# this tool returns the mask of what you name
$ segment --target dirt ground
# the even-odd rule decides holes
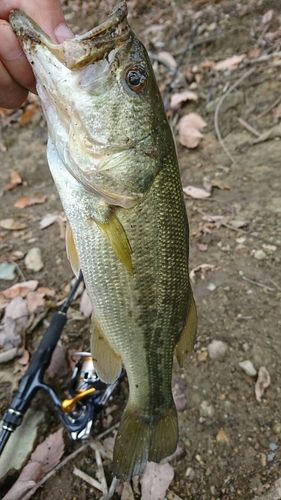
[[[280,499],[272,493],[273,484],[281,477],[281,370],[280,366],[281,294],[281,211],[280,126],[281,8],[279,1],[205,1],[147,2],[129,1],[130,23],[150,51],[161,91],[165,92],[173,73],[156,59],[160,51],[166,51],[182,62],[170,94],[192,88],[199,100],[184,103],[171,117],[177,142],[183,186],[191,185],[211,191],[211,196],[205,199],[185,198],[190,228],[190,268],[193,272],[193,287],[199,318],[198,336],[193,355],[182,369],[174,366],[174,384],[183,403],[179,415],[181,453],[171,461],[175,474],[169,489],[176,495],[168,497],[190,500]],[[62,298],[73,276],[66,257],[64,240],[60,238],[60,225],[56,223],[41,231],[39,223],[46,214],[62,214],[61,204],[48,169],[45,155],[47,134],[45,122],[39,108],[25,125],[19,124],[19,115],[3,116],[0,158],[1,219],[13,218],[26,224],[26,229],[15,231],[0,229],[0,262],[10,261],[12,252],[18,251],[24,254],[35,245],[41,249],[44,266],[40,272],[29,271],[22,260],[17,260],[17,275],[13,281],[0,280],[0,291],[22,280],[37,279],[41,285],[56,290],[56,299]],[[96,465],[91,448],[87,448],[57,472],[33,495],[34,499],[75,500],[100,498],[101,493],[73,473],[73,465],[95,478]],[[115,2],[82,2],[70,0],[63,5],[70,24],[77,31],[86,30],[102,20]],[[208,124],[202,131],[204,136],[197,148],[189,149],[178,144],[178,118],[190,112],[197,112]],[[87,350],[89,346],[88,330],[89,320],[80,321],[69,319],[61,343],[68,348]],[[31,406],[44,410],[46,417],[41,429],[40,441],[61,426],[51,402],[39,392]],[[255,393],[256,375],[248,375],[238,363],[250,360],[257,372],[264,366],[270,375],[270,383],[258,402]],[[18,199],[32,193],[47,195],[47,202],[20,210],[13,206]],[[127,396],[125,381],[117,391],[113,403],[119,407],[112,412],[113,424],[118,422]],[[211,63],[245,53],[245,59],[234,69],[217,70]],[[46,328],[42,322],[25,339],[27,349],[33,351]],[[12,396],[8,383],[0,387],[0,412],[5,413]],[[14,190],[4,191],[12,170],[18,171],[24,182]],[[213,340],[223,341],[224,351],[213,356],[210,345]],[[1,365],[1,369],[14,374],[17,360]],[[47,320],[57,310],[56,301],[49,298]],[[65,456],[80,446],[66,438]],[[1,487],[4,493],[11,487],[17,476],[10,476]],[[111,462],[104,463],[108,484],[111,479]],[[68,376],[57,380],[58,391],[63,391]],[[92,431],[93,436],[102,430],[99,422]],[[219,142],[215,127],[215,118],[222,138]],[[273,16],[264,17],[272,8]],[[77,299],[72,308],[80,307]]]

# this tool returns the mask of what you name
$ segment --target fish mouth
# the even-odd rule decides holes
[[[107,20],[90,31],[82,35],[78,35],[59,44],[55,42],[28,16],[20,10],[12,10],[9,19],[14,31],[22,44],[26,46],[28,44],[31,52],[36,49],[36,45],[42,44],[61,62],[68,68],[74,71],[80,70],[86,66],[102,59],[112,50],[125,43],[130,35],[130,28],[127,22],[127,5],[124,0],[116,7]]]

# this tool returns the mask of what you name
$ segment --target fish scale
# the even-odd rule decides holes
[[[82,270],[87,290],[93,306],[91,329],[91,344],[94,366],[101,379],[109,383],[115,382],[124,364],[129,382],[129,398],[118,429],[113,456],[113,473],[120,480],[127,481],[144,470],[147,460],[159,461],[175,451],[178,438],[178,422],[171,389],[171,382],[174,351],[181,366],[191,352],[196,336],[196,310],[189,281],[188,264],[188,225],[174,143],[172,135],[147,52],[128,25],[126,3],[122,2],[103,24],[89,32],[59,44],[50,39],[29,17],[19,11],[11,12],[10,21],[34,70],[37,82],[37,89],[48,124],[49,139],[47,150],[48,162],[67,217],[67,253],[75,274]]]

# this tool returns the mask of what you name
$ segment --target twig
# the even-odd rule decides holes
[[[280,102],[281,100],[281,96],[279,96],[271,105],[258,115],[254,117],[255,120],[259,119],[264,116],[277,106]]]
[[[263,284],[250,279],[245,276],[243,276],[242,279],[248,282],[257,286],[268,290],[269,291],[273,292],[275,291],[274,289]]]
[[[281,287],[271,279],[269,281],[279,290],[281,290]]]
[[[113,497],[115,490],[116,487],[118,483],[118,479],[115,477],[114,477],[110,486],[109,491],[108,493],[100,498],[100,500],[109,500]]]
[[[69,455],[63,460],[47,474],[30,490],[29,490],[25,496],[20,499],[22,500],[29,500],[30,497],[35,493],[37,489],[41,486],[60,469],[77,455],[83,451],[88,447],[88,443],[86,443],[79,448]]]
[[[102,463],[100,451],[97,448],[95,451],[97,466],[98,466],[99,476],[101,482],[102,488],[102,492],[104,495],[108,493],[108,489],[105,477],[103,465]]]
[[[97,449],[101,456],[105,457],[104,458],[112,460],[113,458],[113,453],[110,451],[105,449],[105,448],[100,442],[96,441],[93,439],[92,438],[89,444],[92,449],[93,449],[96,453]]]
[[[248,235],[249,234],[248,231],[246,231],[240,228],[238,228],[230,224],[224,222],[220,222],[221,225],[234,231],[243,233]]]
[[[281,56],[281,52],[279,51],[269,54],[263,55],[259,57],[252,59],[248,59],[245,61],[247,65],[260,63],[261,62],[265,62],[275,57],[277,58]]]
[[[255,70],[255,68],[251,68],[250,70],[245,73],[231,86],[229,88],[221,97],[218,103],[215,111],[214,120],[214,124],[216,133],[219,141],[222,147],[227,155],[230,159],[233,164],[236,164],[236,162],[227,148],[222,138],[218,123],[218,119],[220,108],[225,99],[241,82],[252,74]]]
[[[96,442],[97,441],[101,439],[106,435],[113,431],[114,430],[119,426],[119,421],[118,423],[109,428],[101,433],[97,436],[95,438]]]
[[[26,278],[20,267],[17,263],[15,263],[16,267],[17,270],[20,276],[23,281],[26,281]]]
[[[90,476],[79,469],[75,467],[74,468],[73,473],[89,484],[97,489],[103,493],[104,493],[103,487],[101,483],[100,483],[96,480]]]
[[[29,490],[25,496],[20,499],[22,500],[29,500],[30,497],[35,493],[37,489],[41,486],[61,468],[81,452],[83,451],[89,446],[90,442],[88,442],[84,444],[79,448],[69,455],[47,474],[30,490]],[[118,423],[97,436],[96,439],[97,440],[101,439],[105,435],[115,429],[119,424],[120,423]]]
[[[249,124],[244,120],[240,117],[239,119],[238,117],[238,122],[245,128],[250,132],[256,136],[259,137],[261,136],[261,134]]]

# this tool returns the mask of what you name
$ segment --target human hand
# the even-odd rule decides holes
[[[56,0],[0,0],[0,102],[0,107],[9,108],[18,108],[26,98],[29,90],[34,93],[36,92],[34,75],[31,67],[27,60],[21,47],[8,21],[10,11],[14,9],[18,9],[24,12],[37,22],[40,26],[48,35],[59,43],[73,36],[66,24],[61,8],[60,1]]]

